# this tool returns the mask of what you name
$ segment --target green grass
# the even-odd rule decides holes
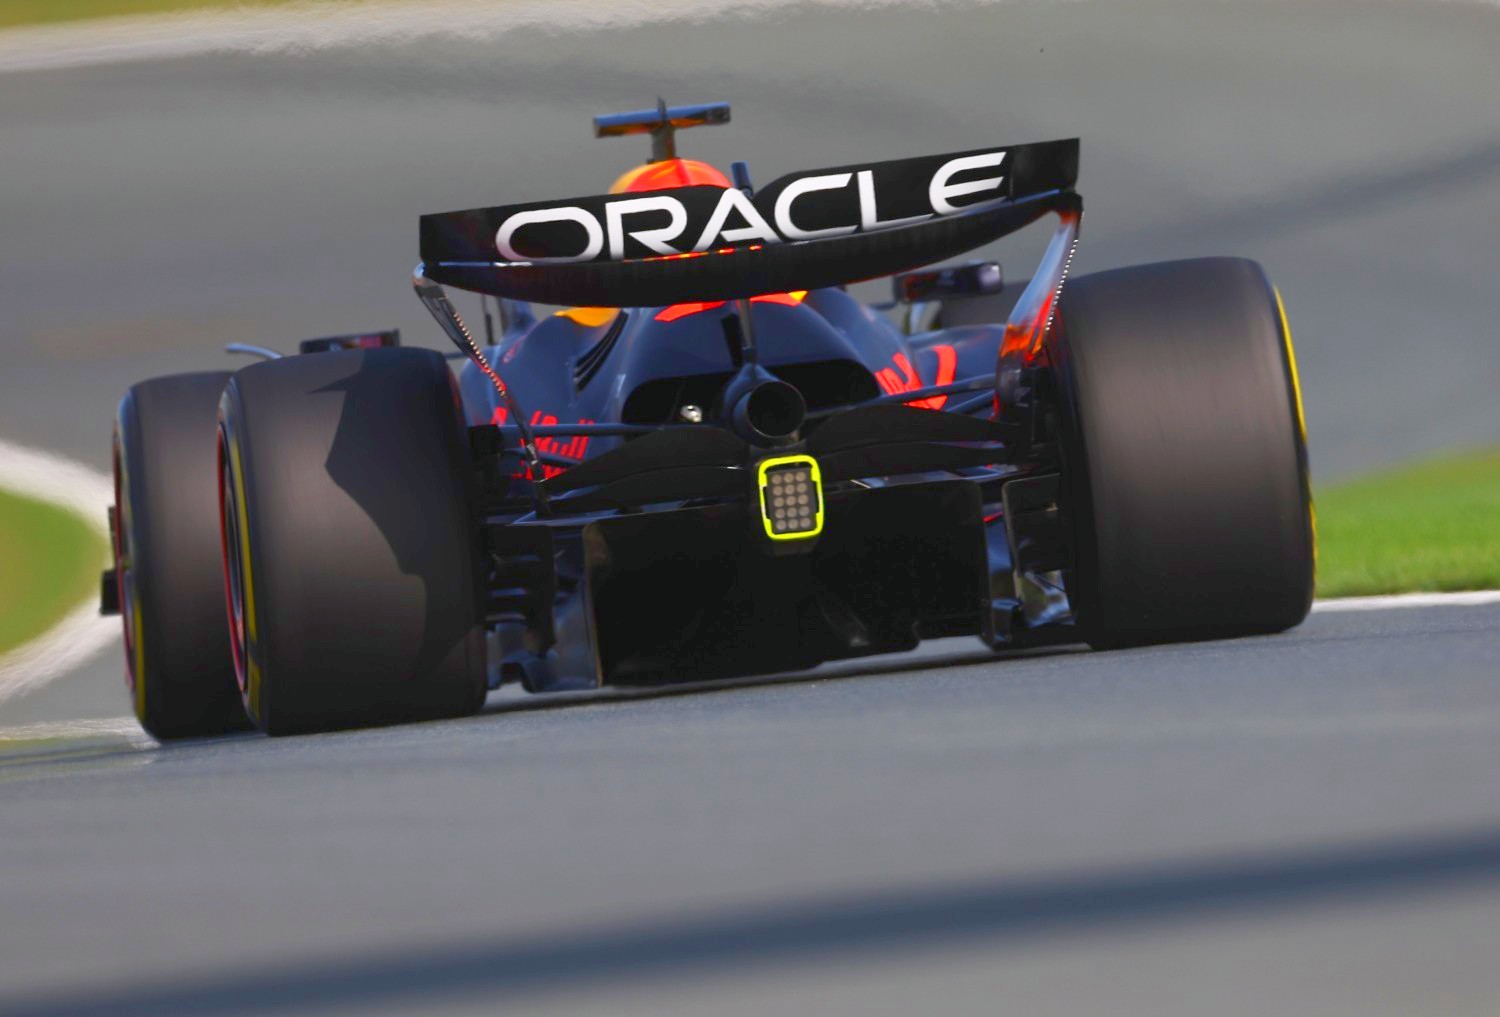
[[[1316,492],[1319,546],[1318,595],[1324,597],[1410,592],[1500,588],[1500,447],[1475,453],[1442,458],[1384,471]]]
[[[98,588],[100,570],[107,551],[103,538],[80,518],[55,506],[0,491],[0,654],[41,633]]]
[[[71,21],[113,16],[213,8],[258,7],[286,1],[284,0],[182,0],[0,0],[0,28],[22,25]]]

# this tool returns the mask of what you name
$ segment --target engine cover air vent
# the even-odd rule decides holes
[[[765,364],[770,374],[796,388],[803,398],[809,411],[874,399],[882,394],[869,369],[853,361],[840,359],[793,364]],[[725,372],[670,378],[653,379],[642,384],[631,393],[624,406],[622,420],[627,423],[658,424],[676,422],[680,407],[685,404],[713,406],[732,374]]]
[[[582,391],[598,372],[609,355],[622,332],[628,316],[628,312],[622,311],[616,315],[606,331],[595,344],[579,357],[574,366],[575,391]]]

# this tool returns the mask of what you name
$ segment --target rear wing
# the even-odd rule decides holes
[[[953,412],[972,413],[992,403],[1006,425],[1006,408],[1022,403],[1030,366],[1042,347],[1077,244],[1083,202],[1075,191],[1079,141],[1074,139],[792,174],[753,194],[740,171],[738,188],[695,187],[424,215],[421,224],[421,261],[412,275],[415,291],[444,331],[495,387],[512,423],[496,431],[514,439],[531,480],[535,511],[550,513],[539,438],[566,433],[638,435],[674,425],[599,424],[534,427],[451,303],[441,284],[517,301],[594,306],[646,307],[697,301],[736,300],[760,294],[825,287],[890,275],[952,257],[1055,213],[1060,221],[1041,263],[1006,321],[996,374],[876,399],[910,404],[930,396],[995,389]],[[667,109],[662,103],[651,123],[663,135],[683,115],[708,116],[698,109]],[[752,332],[740,335],[744,370],[755,371]]]
[[[421,273],[431,281],[494,296],[541,303],[594,306],[652,306],[695,301],[736,299],[764,293],[834,286],[894,274],[961,254],[1031,223],[1049,212],[1076,209],[1077,139],[824,169],[785,176],[756,192],[701,186],[438,213],[420,219]]]

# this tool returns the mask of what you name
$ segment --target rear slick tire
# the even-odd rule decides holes
[[[478,711],[486,694],[483,630],[476,567],[478,532],[468,452],[455,381],[443,358],[431,350],[399,348],[342,351],[276,359],[237,372],[225,391],[219,413],[223,527],[227,563],[231,638],[247,712],[262,730],[277,735],[459,716]]]
[[[215,487],[215,413],[230,372],[206,372],[158,377],[132,386],[119,405],[113,439],[115,494],[115,571],[124,632],[127,683],[138,722],[158,741],[218,735],[249,728],[236,685],[223,606],[223,577]]]
[[[1049,347],[1059,399],[1069,512],[1074,524],[1076,567],[1070,584],[1085,641],[1099,648],[1272,633],[1298,625],[1310,611],[1314,588],[1314,534],[1303,422],[1291,343],[1278,297],[1258,264],[1243,259],[1213,258],[1135,266],[1078,278],[1065,286]]]

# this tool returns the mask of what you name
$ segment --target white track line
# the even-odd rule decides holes
[[[225,53],[307,53],[336,47],[399,43],[439,37],[483,42],[522,28],[559,33],[618,29],[671,21],[744,20],[767,16],[783,9],[815,7],[856,10],[988,5],[1022,0],[509,0],[488,4],[465,0],[366,0],[356,3],[304,0],[270,8],[250,8],[117,17],[77,23],[32,26],[0,31],[0,73],[146,61]]]
[[[39,722],[0,729],[0,751],[9,742],[47,740],[79,741],[97,739],[115,740],[122,739],[132,745],[156,745],[155,741],[145,734],[133,715],[105,719],[89,719],[55,722]]]
[[[90,598],[37,638],[0,657],[0,703],[35,688],[81,665],[120,636],[119,619],[100,617],[96,600]],[[113,500],[112,478],[75,461],[0,440],[0,488],[28,497],[55,504],[72,511],[107,538],[106,510]]]
[[[1317,601],[1313,606],[1313,612],[1373,611],[1394,609],[1489,605],[1500,603],[1500,590],[1419,593],[1327,599]]]

